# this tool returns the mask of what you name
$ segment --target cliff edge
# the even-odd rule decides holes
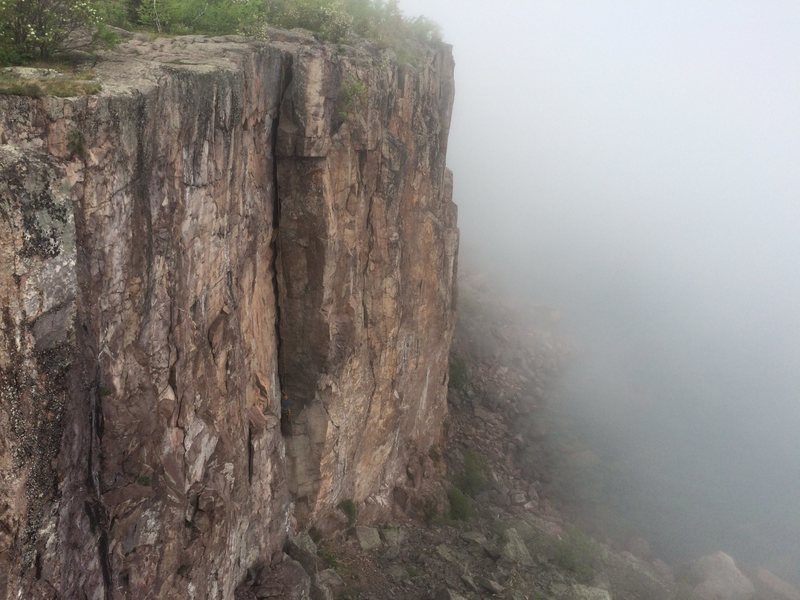
[[[0,598],[231,598],[242,581],[252,582],[281,552],[288,532],[303,526],[333,527],[338,503],[353,502],[365,517],[415,510],[442,464],[436,458],[446,409],[448,352],[453,330],[454,276],[458,237],[445,156],[453,95],[453,60],[447,45],[424,47],[413,66],[400,64],[388,51],[322,45],[303,35],[272,31],[268,42],[196,36],[151,40],[135,35],[95,66],[101,93],[77,98],[0,96],[0,582]]]

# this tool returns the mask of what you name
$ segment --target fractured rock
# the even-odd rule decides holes
[[[532,566],[534,562],[527,547],[515,528],[507,528],[504,533],[504,543],[501,549],[501,557],[512,562],[525,566]]]
[[[369,551],[381,546],[381,538],[378,529],[366,526],[356,526],[355,531],[356,537],[362,550]]]
[[[599,588],[578,584],[573,584],[564,598],[564,600],[612,600],[611,594],[606,590]]]

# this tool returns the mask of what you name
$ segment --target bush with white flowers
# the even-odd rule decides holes
[[[0,0],[0,52],[13,53],[19,57],[38,58],[48,58],[60,51],[85,45],[100,21],[98,10],[94,3],[86,0]]]

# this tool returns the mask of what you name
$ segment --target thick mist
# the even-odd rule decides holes
[[[563,324],[580,346],[557,405],[572,416],[583,440],[619,477],[611,485],[628,517],[666,558],[682,559],[721,549],[754,566],[764,565],[785,577],[800,579],[800,207],[800,5],[792,1],[678,0],[671,2],[402,0],[404,11],[438,20],[455,51],[457,91],[448,160],[455,173],[464,262],[478,261],[535,302],[559,308]]]

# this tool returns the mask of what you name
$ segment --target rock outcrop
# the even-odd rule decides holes
[[[763,568],[759,568],[756,573],[753,581],[756,592],[756,597],[760,600],[800,600],[800,589]]]
[[[691,575],[699,582],[693,589],[691,595],[692,600],[750,600],[754,597],[755,591],[753,584],[737,567],[732,557],[721,551],[701,558],[694,562],[691,568]]]
[[[366,517],[405,507],[436,466],[429,451],[439,443],[446,408],[447,358],[453,326],[453,287],[457,234],[450,179],[444,163],[453,92],[452,59],[447,46],[422,48],[416,66],[400,65],[378,49],[325,47],[302,35],[273,32],[269,44],[234,38],[130,39],[96,66],[104,90],[98,95],[71,99],[0,97],[0,482],[0,598],[231,598],[242,583],[263,588],[273,562],[286,571],[281,548],[294,522],[323,523],[343,499],[355,503]]]

